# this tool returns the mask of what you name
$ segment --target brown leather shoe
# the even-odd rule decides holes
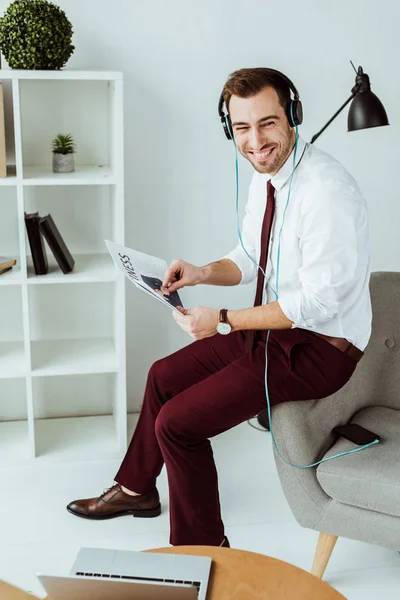
[[[83,499],[71,502],[67,507],[68,511],[76,516],[89,519],[98,520],[108,519],[120,516],[129,515],[146,518],[159,516],[161,512],[161,507],[158,492],[156,488],[145,494],[134,496],[127,494],[123,491],[118,483],[105,490],[98,498]]]

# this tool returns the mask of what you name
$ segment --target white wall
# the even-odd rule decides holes
[[[400,6],[395,0],[337,0],[333,2],[314,0],[271,2],[264,0],[132,0],[59,0],[59,4],[73,23],[75,51],[66,68],[74,69],[120,69],[125,75],[125,128],[127,245],[169,260],[180,257],[197,264],[203,264],[219,258],[237,243],[234,191],[234,154],[219,125],[217,101],[226,76],[238,67],[269,66],[283,71],[296,83],[303,103],[305,121],[299,132],[308,141],[349,96],[356,78],[348,60],[361,65],[370,76],[372,88],[386,106],[391,126],[347,134],[347,109],[315,144],[339,159],[357,179],[368,201],[370,212],[374,270],[400,270],[400,185],[397,176],[399,158],[398,141],[400,132],[398,59],[400,48],[398,33]],[[147,372],[151,362],[192,341],[176,325],[172,316],[165,307],[128,286],[127,302],[129,409],[136,410],[140,405]],[[253,292],[251,287],[225,288],[198,287],[186,290],[181,294],[187,306],[202,305],[237,308],[251,304]],[[251,169],[241,161],[241,200],[243,205]],[[4,12],[9,2],[0,1],[0,13]]]

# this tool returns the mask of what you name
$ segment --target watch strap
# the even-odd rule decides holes
[[[223,309],[220,310],[219,318],[219,322],[226,323],[228,323],[227,316],[228,309],[223,308]]]

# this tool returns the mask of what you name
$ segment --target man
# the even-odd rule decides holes
[[[271,406],[280,402],[324,398],[339,390],[350,378],[369,340],[371,329],[371,310],[369,292],[370,263],[366,204],[354,180],[336,160],[300,139],[297,144],[295,169],[291,179],[296,134],[287,112],[291,102],[290,87],[284,79],[270,69],[241,69],[231,74],[224,87],[223,94],[237,148],[255,169],[243,224],[242,240],[250,259],[240,245],[223,259],[199,268],[182,260],[174,261],[167,270],[163,283],[171,293],[185,286],[202,284],[231,286],[258,279],[255,307],[238,310],[218,310],[200,307],[173,313],[178,325],[197,341],[153,364],[149,372],[141,414],[131,443],[115,479],[117,483],[97,498],[72,502],[68,507],[69,512],[82,517],[100,519],[129,514],[140,517],[153,517],[161,513],[156,480],[165,461],[169,484],[170,504],[171,544],[229,545],[221,519],[216,468],[209,439],[256,415],[266,407],[265,358],[267,330],[271,330],[268,343],[268,391]],[[261,253],[265,253],[267,286],[261,272],[252,261],[259,262]],[[275,293],[279,242],[280,250],[279,293]],[[269,220],[270,235],[266,236],[264,225]],[[291,201],[287,204],[289,184]]]

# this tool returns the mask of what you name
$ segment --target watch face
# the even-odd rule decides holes
[[[226,335],[230,333],[231,331],[231,327],[228,323],[220,322],[219,322],[217,326],[217,332],[223,335]]]

